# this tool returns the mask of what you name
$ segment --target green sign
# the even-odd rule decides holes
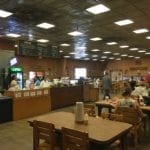
[[[11,67],[10,70],[12,72],[22,72],[22,68],[20,67]]]

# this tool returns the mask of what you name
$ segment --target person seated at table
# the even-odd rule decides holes
[[[144,83],[143,82],[139,82],[139,84],[136,88],[135,86],[135,90],[131,93],[134,95],[138,95],[140,100],[143,100],[143,96],[148,96],[148,90]]]
[[[138,104],[137,100],[133,99],[131,96],[131,92],[129,91],[124,91],[122,94],[123,98],[122,99],[121,98],[119,102],[118,100],[118,102],[115,109],[117,109],[117,107],[129,107],[137,109],[139,112],[140,117],[143,117],[143,113],[141,109],[139,104]]]

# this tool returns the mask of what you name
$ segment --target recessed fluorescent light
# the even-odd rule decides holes
[[[124,57],[129,56],[127,54],[123,54],[120,56]]]
[[[71,45],[66,43],[61,43],[63,44],[60,44],[60,46],[65,46],[63,47],[67,46],[66,47]]]
[[[130,55],[127,57],[132,58],[135,56]]]
[[[63,53],[63,50],[58,51],[61,53]]]
[[[36,41],[38,42],[45,43],[49,42],[49,40],[45,39],[40,39]]]
[[[66,55],[65,54],[64,58],[70,58],[70,56]]]
[[[136,59],[140,59],[140,57],[133,57]]]
[[[133,21],[129,19],[124,19],[126,20],[122,20],[115,22],[114,23],[120,26],[129,25],[127,24],[132,24],[133,22]]]
[[[146,39],[150,39],[150,36],[147,36]]]
[[[44,23],[39,24],[36,26],[44,29],[48,29],[54,27],[55,27],[55,25],[44,22]]]
[[[1,10],[0,11],[0,17],[5,18],[13,14],[13,13],[7,11]]]
[[[113,57],[108,58],[111,60],[116,59]]]
[[[97,52],[101,50],[98,49],[94,49],[90,51]]]
[[[110,45],[115,45],[119,43],[115,42],[108,42],[105,44]]]
[[[150,52],[147,52],[144,54],[149,55],[150,53]]]
[[[130,46],[128,45],[122,45],[118,47],[122,48],[128,48]]]
[[[21,36],[22,35],[12,33],[9,33],[5,35],[9,37],[13,37],[16,38]]]
[[[93,6],[86,9],[86,11],[90,12],[91,13],[96,15],[97,14],[103,13],[111,10],[109,9],[111,8],[109,8],[102,4],[98,4],[98,5]]]
[[[88,58],[84,58],[84,60],[91,60]]]
[[[115,53],[112,55],[120,55],[120,53]]]
[[[141,53],[145,53],[147,51],[145,50],[140,50],[137,52]]]
[[[133,51],[137,51],[139,49],[137,48],[130,48],[129,50]]]
[[[107,56],[103,56],[100,58],[107,58]]]
[[[71,52],[68,54],[74,55],[75,53],[76,52]]]
[[[141,28],[143,29],[139,29],[132,31],[137,34],[149,32],[149,30],[145,28]]]
[[[99,59],[92,59],[93,61],[97,61]]]
[[[103,62],[104,61],[106,60],[99,60]]]
[[[94,37],[96,38],[90,38],[90,40],[94,41],[98,41],[103,39],[99,37]]]
[[[92,55],[92,57],[98,57],[98,55]]]
[[[74,36],[78,36],[84,34],[78,31],[75,31],[73,32],[68,33],[69,35]]]
[[[102,53],[106,54],[110,54],[112,52],[108,51],[105,51]]]
[[[120,58],[116,58],[116,60],[120,61],[122,59]]]

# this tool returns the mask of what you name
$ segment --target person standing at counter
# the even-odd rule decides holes
[[[19,90],[19,87],[16,81],[15,83],[15,80],[12,80],[10,84],[10,88],[9,86],[8,91],[15,91]]]
[[[103,99],[106,99],[104,98],[109,97],[110,100],[111,96],[110,98],[110,92],[112,84],[111,80],[107,72],[106,72],[103,78],[102,79],[102,84],[104,95]]]
[[[17,82],[17,78],[16,75],[13,75],[11,79],[11,80],[8,90],[11,91],[15,91],[19,89],[19,86]]]
[[[42,88],[45,88],[50,87],[50,83],[48,77],[46,77],[48,76],[44,77],[40,84],[41,89]]]

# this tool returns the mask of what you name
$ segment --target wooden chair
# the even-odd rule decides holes
[[[83,132],[67,128],[63,127],[62,130],[63,147],[63,150],[89,150],[89,142],[88,133]]]
[[[123,121],[123,115],[121,114],[107,113],[103,113],[105,112],[101,113],[101,117],[104,119],[108,119],[114,121]]]
[[[59,149],[57,146],[57,148],[54,146],[55,144],[54,145],[55,141],[55,129],[53,124],[48,123],[40,121],[35,121],[37,120],[33,121],[33,149],[36,150],[52,150]]]
[[[114,121],[123,121],[123,115],[119,114],[107,113],[103,112],[102,114],[101,112],[101,117],[104,119],[108,119]],[[109,150],[121,150],[121,143],[119,139],[114,142],[109,146]]]
[[[86,113],[90,116],[91,116],[95,117],[96,115],[95,109],[95,105],[91,104],[84,104],[84,113]]]
[[[139,115],[139,110],[132,107],[118,107],[117,109],[116,107],[115,113],[120,114],[124,115],[123,116],[123,122],[129,123],[133,125],[132,129],[130,130],[130,134],[133,136],[134,140],[134,145],[137,145],[141,136],[142,119]]]

